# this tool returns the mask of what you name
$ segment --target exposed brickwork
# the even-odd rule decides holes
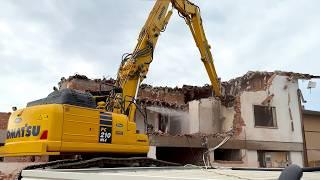
[[[138,99],[140,103],[145,105],[148,106],[152,106],[152,105],[168,107],[175,108],[179,108],[185,105],[185,97],[183,93],[182,92],[181,88],[177,88],[157,87],[153,87],[149,85],[142,85],[139,90],[138,95]]]
[[[70,88],[70,89],[74,89],[86,92],[88,91],[91,92],[103,92],[110,91],[112,88],[113,83],[114,85],[114,80],[112,79],[94,79],[92,80],[83,75],[74,75],[76,76],[71,76],[67,79],[63,77],[59,83],[58,82],[59,88],[59,89]]]
[[[2,130],[6,130],[7,129],[8,121],[9,118],[11,113],[1,112],[0,113],[0,129]]]
[[[185,85],[181,88],[175,87],[176,88],[166,87],[154,87],[146,84],[142,84],[139,89],[138,94],[138,102],[144,105],[149,106],[155,105],[156,106],[162,106],[177,109],[186,109],[187,105],[187,102],[197,99],[206,98],[212,96],[212,90],[211,86],[207,85],[201,87]],[[70,88],[82,91],[86,91],[90,92],[94,95],[107,95],[112,88],[112,85],[116,82],[112,79],[90,79],[83,75],[74,75],[76,76],[71,76],[67,79],[62,77],[61,80],[58,84],[60,89]]]
[[[182,90],[185,97],[185,103],[186,103],[193,100],[198,100],[202,98],[207,98],[212,96],[213,95],[213,91],[211,86],[210,85],[198,86],[183,85]]]
[[[313,78],[320,78],[320,76],[314,76],[314,75],[298,73],[281,71],[268,72],[264,71],[248,71],[247,73],[242,76],[221,83],[222,87],[222,91],[223,95],[229,95],[236,96],[240,94],[241,92],[246,91],[256,91],[265,90],[272,84],[272,80],[274,79],[276,75],[283,76],[287,76],[288,81],[294,81],[298,79],[305,79],[307,80]]]
[[[235,99],[234,110],[235,112],[233,122],[233,129],[236,136],[238,136],[242,131],[243,126],[245,126],[245,123],[241,115],[241,105],[240,96],[237,96]]]

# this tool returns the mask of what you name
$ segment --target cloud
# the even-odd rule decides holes
[[[85,74],[92,78],[107,76],[115,77],[122,54],[133,50],[139,33],[155,1],[145,0],[129,0],[113,1],[97,0],[93,1],[79,0],[56,0],[30,1],[12,0],[0,2],[0,83],[0,111],[9,111],[11,106],[16,105],[22,108],[28,101],[46,96],[62,77],[71,75],[77,72]],[[320,18],[320,13],[317,8],[320,2],[313,0],[306,2],[294,0],[269,0],[255,1],[251,0],[237,1],[228,0],[222,1],[214,0],[206,1],[194,0],[201,8],[204,25],[208,40],[212,47],[216,68],[220,77],[225,80],[241,75],[250,70],[287,70],[315,74],[320,74],[318,56],[320,45],[320,25],[316,20]],[[155,85],[167,85],[172,86],[185,84],[202,85],[209,82],[198,51],[191,34],[184,21],[175,12],[165,32],[160,36],[146,82]],[[310,98],[310,108],[320,109],[315,99],[319,99],[318,87]]]

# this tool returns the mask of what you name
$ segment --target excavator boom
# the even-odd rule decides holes
[[[116,85],[123,90],[121,94],[118,94],[118,98],[112,98],[117,100],[114,107],[114,112],[119,113],[123,113],[129,116],[130,121],[134,121],[134,115],[137,107],[131,102],[134,102],[137,96],[138,87],[146,76],[150,65],[153,59],[153,52],[161,32],[164,31],[175,8],[182,17],[183,17],[192,34],[201,56],[201,61],[203,62],[216,96],[220,96],[220,86],[217,74],[213,63],[213,59],[207,39],[204,31],[199,7],[187,0],[157,0],[147,20],[140,33],[137,44],[132,54],[127,54],[122,61],[118,73]],[[172,9],[168,10],[171,3]]]
[[[216,96],[221,96],[220,85],[219,81],[214,65],[213,61],[213,57],[211,53],[211,47],[208,43],[203,26],[202,21],[202,19],[200,13],[200,8],[194,4],[186,0],[171,0],[171,1],[173,5],[184,18],[186,22],[189,27],[194,39],[197,46],[199,50],[201,55],[201,59],[204,64],[205,67],[208,75],[211,82],[211,84]]]

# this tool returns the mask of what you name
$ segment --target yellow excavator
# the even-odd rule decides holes
[[[20,109],[13,112],[9,120],[7,134],[7,138],[5,144],[0,150],[0,156],[4,157],[15,156],[57,155],[72,154],[97,154],[146,155],[149,149],[148,134],[138,132],[136,127],[135,118],[135,113],[138,107],[136,100],[139,86],[146,76],[150,65],[153,59],[153,53],[158,39],[161,33],[165,30],[174,9],[177,9],[179,15],[183,18],[190,29],[200,53],[202,62],[203,62],[216,96],[220,96],[220,86],[214,66],[210,46],[207,41],[203,26],[199,7],[187,0],[157,0],[148,18],[139,35],[137,44],[133,52],[124,56],[121,62],[118,72],[116,82],[112,91],[104,101],[96,102],[94,97],[90,94],[68,89],[54,91],[45,98],[28,103],[26,108]]]

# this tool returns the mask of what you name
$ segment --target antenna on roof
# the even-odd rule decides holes
[[[314,88],[316,88],[316,82],[310,81],[308,83],[307,89],[310,89],[310,93],[311,93],[311,89]]]

